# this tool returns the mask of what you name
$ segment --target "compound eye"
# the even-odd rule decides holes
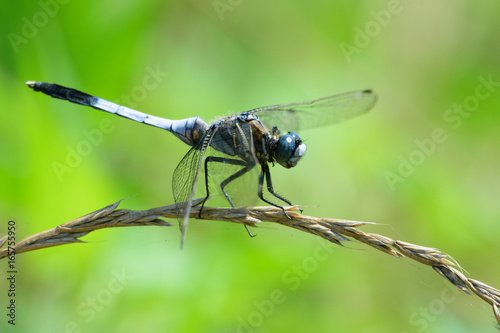
[[[288,132],[281,136],[276,145],[275,158],[277,162],[281,165],[286,168],[290,168],[295,166],[300,159],[304,154],[306,150],[306,146],[305,145],[297,134],[293,132]]]

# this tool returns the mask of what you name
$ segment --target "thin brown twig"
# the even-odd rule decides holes
[[[385,253],[400,258],[406,257],[422,264],[430,266],[437,272],[458,288],[468,294],[472,292],[491,305],[497,321],[500,326],[500,291],[479,281],[468,278],[460,271],[461,267],[449,255],[438,250],[388,238],[379,234],[361,232],[358,227],[376,223],[305,216],[298,213],[296,206],[286,208],[289,219],[283,214],[282,210],[271,206],[263,207],[219,208],[203,207],[202,220],[217,220],[238,223],[256,227],[260,222],[272,222],[313,234],[339,245],[352,239],[357,240]],[[117,209],[120,201],[84,216],[31,236],[11,247],[0,249],[0,259],[24,252],[60,245],[83,242],[80,238],[95,230],[106,228],[134,226],[172,226],[164,218],[177,219],[177,211],[175,205],[154,208],[142,211],[136,211],[124,209]],[[199,219],[199,207],[193,207],[190,214],[191,218]],[[0,240],[0,248],[6,244],[7,235]],[[198,205],[202,200],[196,200],[193,204]]]

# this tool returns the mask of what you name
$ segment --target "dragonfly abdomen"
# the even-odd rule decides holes
[[[178,120],[172,120],[154,116],[135,110],[83,92],[78,90],[44,82],[28,81],[26,83],[29,87],[55,98],[66,100],[80,105],[89,106],[99,110],[118,115],[125,118],[167,130],[173,134],[185,143],[192,146],[197,144],[206,132],[209,126],[199,117],[194,117]]]

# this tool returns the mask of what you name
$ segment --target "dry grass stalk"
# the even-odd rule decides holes
[[[276,223],[316,235],[341,246],[343,242],[355,239],[387,254],[400,258],[406,257],[425,265],[430,266],[442,276],[467,294],[471,291],[492,306],[495,316],[500,326],[500,291],[479,281],[468,278],[458,270],[460,266],[447,254],[434,249],[391,239],[381,235],[363,232],[356,228],[366,225],[375,223],[325,218],[320,218],[301,215],[297,211],[297,206],[287,207],[287,213],[293,219],[288,219],[281,210],[271,206],[263,207],[221,208],[203,207],[202,219],[224,221],[238,223],[256,227],[260,222],[269,222]],[[7,257],[14,249],[16,254],[48,247],[79,242],[84,242],[80,238],[95,230],[106,228],[133,226],[172,226],[164,218],[177,219],[177,213],[175,205],[154,208],[143,211],[135,211],[123,209],[116,210],[121,201],[51,229],[31,236],[16,244],[14,248],[8,248],[0,249],[0,259]],[[190,217],[198,219],[199,207],[193,207]],[[7,235],[0,240],[0,248],[6,243]],[[192,204],[197,205],[202,201],[198,200]]]

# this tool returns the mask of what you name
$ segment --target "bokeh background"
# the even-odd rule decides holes
[[[473,278],[499,288],[500,182],[500,45],[497,1],[262,1],[228,0],[194,1],[2,1],[0,3],[0,102],[2,114],[0,125],[0,235],[6,234],[7,221],[16,220],[18,240],[75,218],[132,195],[121,204],[121,208],[146,209],[172,203],[171,175],[188,148],[170,133],[35,93],[23,84],[29,79],[63,84],[159,116],[176,119],[198,115],[205,119],[266,105],[309,99],[359,89],[375,89],[380,100],[372,112],[339,125],[299,133],[308,145],[307,155],[295,169],[272,168],[275,187],[294,202],[305,206],[305,214],[376,222],[380,224],[362,229],[396,239],[437,248],[452,255]],[[394,258],[352,241],[344,249],[293,229],[267,224],[255,231],[258,236],[252,240],[241,226],[227,223],[191,221],[185,250],[180,250],[178,228],[133,228],[98,231],[86,237],[87,244],[67,245],[17,256],[17,326],[7,325],[6,261],[0,262],[1,332],[368,332],[492,332],[496,324],[490,307],[478,298],[459,292],[429,267]],[[102,136],[89,146],[88,134],[101,132]],[[108,119],[112,128],[104,133],[102,119]],[[68,156],[79,150],[79,158]]]

